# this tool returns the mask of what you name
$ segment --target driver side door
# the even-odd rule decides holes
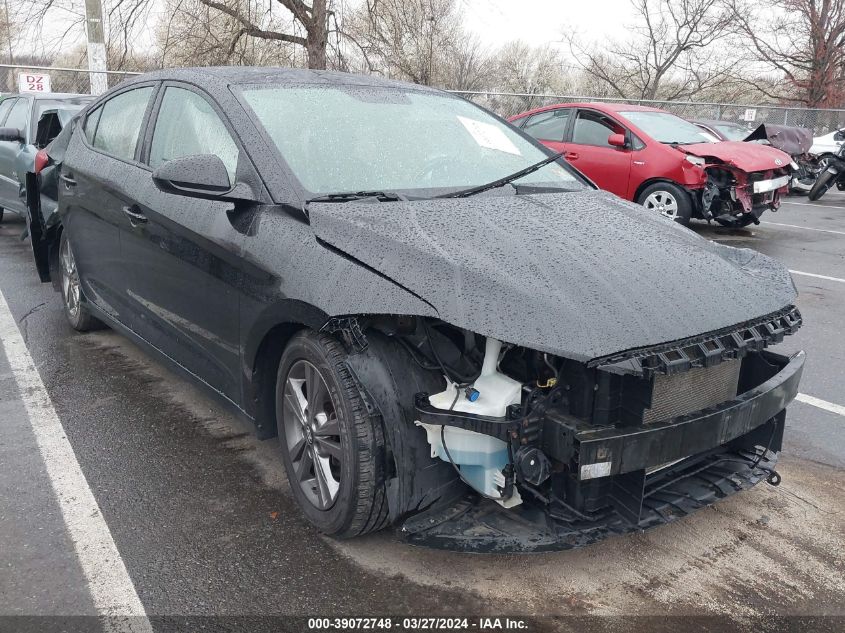
[[[585,174],[602,189],[609,191],[623,198],[628,198],[629,180],[631,168],[632,152],[630,148],[620,148],[609,145],[608,138],[614,134],[627,134],[627,130],[621,124],[604,114],[593,110],[579,109],[571,130],[571,140],[566,143],[566,160]]]
[[[192,87],[171,82],[165,83],[157,98],[147,131],[142,161],[147,171],[135,184],[134,202],[128,211],[131,225],[122,244],[122,256],[131,268],[128,296],[133,305],[131,327],[142,338],[229,399],[238,402],[240,395],[239,300],[239,254],[243,237],[233,226],[233,203],[188,197],[158,190],[152,179],[153,170],[168,160],[196,154],[214,154],[221,158],[229,173],[230,182],[234,183],[242,153],[222,114],[205,94]]]

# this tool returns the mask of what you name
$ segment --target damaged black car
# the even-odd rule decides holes
[[[352,537],[393,525],[410,542],[472,551],[536,551],[579,546],[609,535],[665,523],[766,479],[775,484],[787,405],[797,393],[805,356],[778,354],[768,349],[802,326],[789,271],[765,255],[711,243],[682,226],[596,188],[559,156],[497,117],[465,100],[426,87],[337,73],[277,69],[218,68],[159,71],[124,82],[94,102],[48,149],[50,174],[57,182],[57,217],[41,221],[41,195],[29,196],[31,220],[41,224],[33,246],[42,276],[61,292],[68,321],[78,331],[110,325],[203,385],[254,424],[260,438],[276,437],[291,489],[306,518],[327,535]]]

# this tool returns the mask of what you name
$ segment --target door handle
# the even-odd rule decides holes
[[[76,185],[77,181],[70,176],[72,175],[60,174],[60,178],[65,184],[69,188]]]
[[[135,227],[148,222],[148,218],[144,215],[136,205],[124,206],[123,211],[128,217],[131,225]]]
[[[571,152],[567,151],[564,155],[565,160],[576,160],[579,158],[579,154],[575,152]]]

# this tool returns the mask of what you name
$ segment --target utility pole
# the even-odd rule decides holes
[[[8,0],[4,0],[5,12],[5,26],[8,48],[9,65],[14,64],[13,55],[10,14],[8,4]]]
[[[90,74],[90,93],[96,95],[105,92],[108,88],[107,75],[103,72],[107,70],[107,65],[103,23],[103,16],[101,0],[85,0],[86,18],[87,52],[88,66]]]
[[[8,0],[4,0],[5,16],[5,28],[8,47],[8,63],[13,66],[14,63],[10,13],[9,11]],[[14,90],[14,69],[10,68],[6,70],[5,86],[2,89],[9,88],[9,90]]]

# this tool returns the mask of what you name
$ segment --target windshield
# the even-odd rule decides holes
[[[665,112],[643,111],[631,111],[619,113],[632,123],[658,142],[670,144],[690,144],[708,142],[712,142],[713,136],[692,123],[672,114]]]
[[[545,159],[548,155],[509,126],[468,102],[450,95],[418,91],[413,88],[293,85],[289,87],[244,86],[241,90],[244,98],[303,187],[316,194],[363,191],[457,190],[482,185],[509,175]],[[517,180],[514,184],[577,190],[588,188],[575,175],[559,164],[552,163]]]
[[[741,141],[749,135],[749,131],[739,126],[728,124],[715,124],[714,127],[728,140],[737,141]]]

